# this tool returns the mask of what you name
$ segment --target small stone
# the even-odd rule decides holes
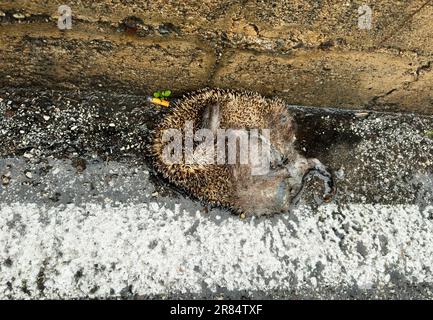
[[[31,172],[29,171],[27,171],[26,170],[25,175],[28,179],[31,179],[33,177]]]
[[[115,127],[115,124],[114,123],[110,123],[109,126],[110,127]]]
[[[23,157],[28,159],[33,158],[33,155],[30,153],[24,153]]]
[[[4,17],[6,14],[2,11],[0,11],[0,17]]]
[[[159,25],[158,30],[161,35],[167,35],[173,32],[178,33],[180,32],[179,28],[171,23],[166,23]]]
[[[45,115],[44,114],[43,118],[46,122],[47,121],[51,118],[49,116]]]
[[[4,174],[1,178],[2,184],[4,186],[8,185],[10,182],[10,177],[9,177],[5,175]]]
[[[245,217],[245,213],[241,213],[240,215],[240,219],[245,219],[246,215]]]
[[[72,132],[73,131],[77,129],[79,127],[75,126],[72,126],[74,127],[71,127]]]
[[[344,177],[345,172],[344,171],[344,167],[340,167],[336,172],[335,170],[335,175],[337,179],[343,179]]]
[[[359,118],[364,118],[368,116],[370,114],[367,112],[357,112],[359,113],[355,113],[355,116]]]
[[[25,17],[25,15],[20,13],[16,13],[12,15],[14,16],[13,17],[16,19],[24,19]]]
[[[160,194],[158,192],[154,192],[153,194],[152,192],[152,197],[156,197]]]

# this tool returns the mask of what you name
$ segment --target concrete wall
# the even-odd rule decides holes
[[[0,86],[36,86],[72,89],[95,89],[146,94],[158,89],[169,88],[177,94],[207,86],[250,89],[269,96],[279,95],[294,104],[350,108],[361,108],[392,111],[413,111],[433,115],[433,72],[430,65],[433,60],[433,1],[420,0],[408,1],[366,1],[373,10],[372,30],[360,30],[357,25],[358,17],[357,7],[365,1],[322,1],[282,0],[266,1],[254,0],[232,1],[225,0],[175,1],[116,0],[88,1],[73,0],[17,1],[5,0],[0,5]],[[72,8],[73,29],[62,33],[57,28],[57,6],[67,4]]]

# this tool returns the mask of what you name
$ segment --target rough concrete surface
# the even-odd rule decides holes
[[[99,1],[61,0],[37,1],[31,0],[19,1],[5,0],[0,5],[0,85],[15,86],[35,86],[62,89],[83,89],[104,88],[122,93],[146,94],[150,91],[168,87],[178,94],[208,86],[253,89],[267,96],[279,95],[294,104],[324,107],[359,108],[394,111],[414,111],[432,115],[433,98],[431,63],[433,59],[433,6],[431,0],[399,1],[366,1],[372,9],[372,28],[364,31],[358,28],[358,9],[365,1],[248,0],[236,1],[221,0],[187,1],[125,1],[107,0]],[[73,29],[65,32],[57,30],[57,7],[62,4],[70,5],[73,17]]]
[[[93,92],[30,91],[5,88],[0,91],[0,177],[0,298],[346,298],[432,298],[432,287],[433,183],[433,142],[431,134],[433,120],[432,116],[309,108],[288,105],[297,118],[299,149],[308,156],[315,156],[337,171],[339,192],[331,204],[323,204],[320,199],[321,184],[316,178],[310,180],[298,206],[293,212],[270,217],[241,219],[217,208],[208,210],[205,206],[168,186],[148,165],[145,155],[146,135],[166,110],[147,104],[144,97]]]

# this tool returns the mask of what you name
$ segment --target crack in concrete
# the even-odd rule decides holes
[[[366,105],[369,107],[372,107],[376,105],[380,105],[380,104],[379,100],[387,97],[395,92],[402,90],[402,89],[407,90],[410,86],[418,81],[422,75],[429,71],[431,71],[431,65],[433,61],[429,61],[425,62],[421,62],[420,64],[415,71],[414,78],[412,81],[406,81],[402,82],[399,86],[390,90],[385,93],[378,95],[376,95],[372,98],[370,100]]]
[[[377,45],[379,47],[385,42],[394,36],[395,34],[409,23],[411,22],[415,15],[416,15],[425,7],[432,2],[432,0],[428,0],[425,2],[417,9],[411,14],[407,16],[407,17],[401,25],[397,26],[398,27],[389,34],[389,35],[384,37]]]
[[[417,69],[415,75],[416,73],[416,78],[414,82],[418,81],[421,75],[427,72],[424,70],[431,71],[431,65],[432,61],[426,61],[428,62],[421,63],[421,64]]]
[[[393,88],[385,93],[378,95],[373,96],[367,103],[366,106],[369,108],[371,108],[378,104],[378,100],[384,98],[388,96],[394,92],[398,90],[398,88]]]

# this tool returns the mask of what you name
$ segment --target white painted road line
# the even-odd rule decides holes
[[[422,209],[414,205],[373,205],[367,204],[325,205],[313,210],[305,207],[297,209],[292,215],[282,215],[271,218],[255,218],[240,220],[236,217],[217,217],[199,212],[188,212],[178,205],[171,209],[157,202],[146,204],[117,207],[104,207],[98,204],[69,205],[49,208],[36,204],[2,204],[0,211],[0,261],[5,261],[0,267],[0,298],[19,298],[39,297],[52,298],[105,297],[120,295],[125,288],[135,295],[161,295],[177,293],[201,293],[207,290],[215,292],[219,286],[231,290],[262,291],[332,288],[356,286],[361,289],[378,288],[392,286],[396,274],[414,284],[433,282],[433,206]]]

